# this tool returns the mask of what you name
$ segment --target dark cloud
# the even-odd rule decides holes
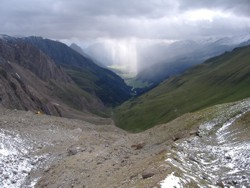
[[[131,37],[142,38],[166,38],[170,39],[183,38],[196,35],[204,36],[225,34],[234,34],[247,30],[250,26],[250,0],[212,0],[208,1],[186,0],[128,0],[124,1],[110,0],[76,0],[72,1],[66,0],[21,0],[2,0],[0,8],[0,25],[1,23],[0,33],[15,35],[39,35],[56,39],[69,39],[74,37],[79,39],[94,38],[127,38]],[[189,19],[189,12],[201,9],[207,9],[213,11],[221,12],[222,14],[215,15],[210,19]],[[224,18],[223,13],[226,15]]]
[[[171,1],[154,0],[149,1],[141,0],[128,0],[124,1],[106,0],[97,0],[81,1],[77,1],[71,2],[73,1],[62,0],[60,5],[60,8],[65,9],[69,8],[70,9],[85,15],[98,16],[107,16],[130,17],[136,17],[155,18],[160,17],[166,15],[166,13],[170,11],[172,9],[167,9],[173,6],[173,5]]]

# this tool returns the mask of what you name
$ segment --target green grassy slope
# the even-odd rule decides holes
[[[221,103],[234,101],[249,97],[250,97],[250,46],[245,46],[247,47],[238,48],[230,52],[225,53],[222,55],[208,60],[202,64],[184,73],[183,75],[177,76],[167,80],[152,90],[139,97],[124,103],[116,109],[114,117],[117,126],[127,130],[136,132],[144,130],[158,124],[167,122],[185,113],[195,111],[205,107]]]

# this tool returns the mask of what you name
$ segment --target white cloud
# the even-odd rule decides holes
[[[196,10],[192,10],[185,13],[184,16],[188,21],[200,21],[204,20],[206,21],[213,22],[214,19],[219,17],[220,18],[226,18],[230,17],[230,14],[221,12],[222,11],[215,11],[207,9],[198,9]]]

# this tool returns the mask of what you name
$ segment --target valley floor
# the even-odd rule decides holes
[[[77,187],[81,188],[86,187],[165,187],[179,187],[221,187],[226,186],[241,187],[249,185],[250,157],[250,98],[239,102],[215,106],[198,112],[185,114],[169,123],[157,126],[144,132],[135,134],[128,133],[114,126],[110,119],[95,118],[95,124],[80,120],[62,118],[44,115],[40,115],[29,112],[1,109],[0,114],[0,187],[51,187]]]

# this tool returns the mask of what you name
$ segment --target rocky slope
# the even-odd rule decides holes
[[[130,98],[130,92],[131,88],[125,84],[124,80],[110,70],[106,69],[95,64],[93,60],[80,54],[66,45],[60,42],[47,39],[44,39],[40,37],[29,37],[21,39],[35,46],[40,49],[52,59],[53,59],[56,64],[61,66],[80,88],[84,91],[95,95],[102,100],[102,102],[108,106],[114,106],[119,104],[125,101]]]
[[[0,94],[0,105],[8,108],[15,109],[39,111],[43,113],[60,116],[71,117],[79,117],[92,111],[100,111],[104,109],[102,102],[98,98],[87,93],[81,90],[67,74],[59,67],[54,63],[55,62],[37,48],[20,40],[12,40],[12,38],[4,38],[0,40],[0,85],[1,89]]]
[[[43,115],[37,115],[31,112],[5,110],[0,109],[0,144],[0,187],[7,187],[81,187],[125,187],[204,187],[208,186],[221,187],[228,186],[241,187],[249,185],[249,158],[249,143],[250,99],[237,102],[216,106],[194,113],[188,113],[166,124],[159,125],[142,133],[132,134],[115,127],[110,119],[95,118],[99,125],[92,124],[82,120],[75,120]]]

